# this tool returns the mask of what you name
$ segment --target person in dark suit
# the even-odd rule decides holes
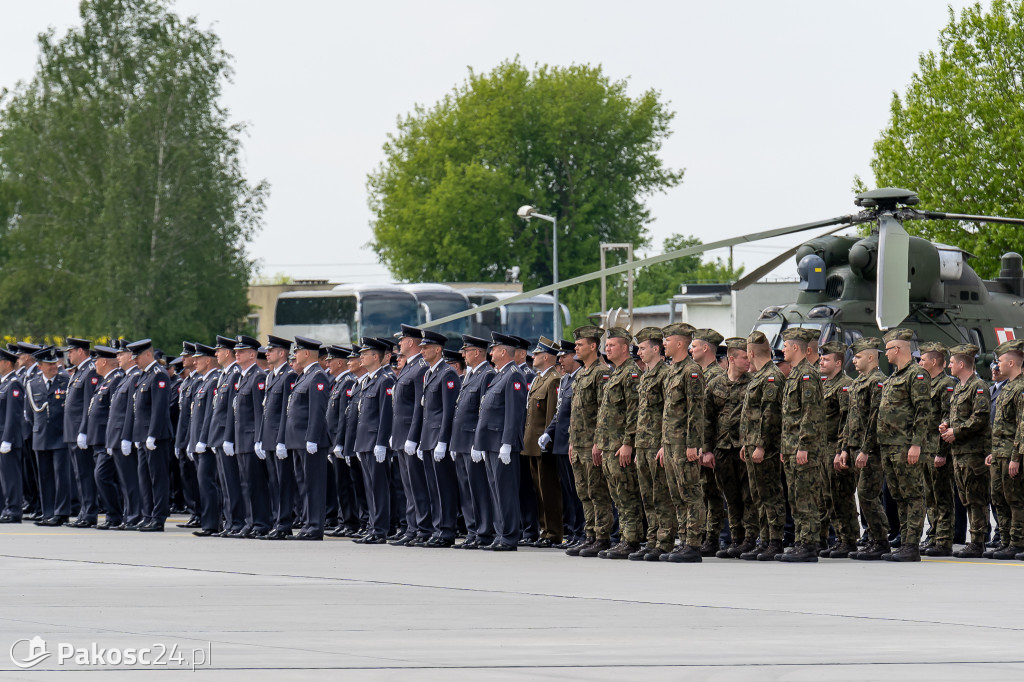
[[[346,537],[358,530],[360,526],[358,501],[351,469],[350,460],[346,461],[344,454],[344,445],[347,407],[357,379],[349,369],[349,362],[353,355],[349,349],[338,345],[331,345],[328,350],[329,371],[332,381],[327,410],[327,427],[331,442],[330,449],[332,461],[329,466],[328,479],[334,481],[338,508],[338,526],[326,534],[336,537]]]
[[[0,347],[0,480],[3,491],[2,510],[0,510],[0,523],[21,523],[23,515],[23,487],[22,450],[24,442],[24,405],[25,399],[24,388],[16,373],[17,354]]]
[[[494,542],[486,548],[495,551],[516,551],[521,534],[521,523],[519,505],[519,459],[523,444],[524,423],[527,389],[526,381],[513,359],[517,343],[514,338],[492,331],[491,354],[496,370],[482,398],[474,445],[476,451],[483,453],[496,512]]]
[[[239,334],[234,348],[235,358],[240,371],[233,387],[234,397],[228,412],[224,448],[226,453],[229,449],[234,453],[240,476],[240,488],[243,498],[247,522],[241,532],[246,538],[262,538],[272,530],[270,495],[264,451],[262,459],[254,449],[258,439],[257,430],[262,424],[263,401],[266,379],[265,373],[255,364],[260,344],[256,338]]]
[[[428,368],[420,353],[419,344],[422,339],[422,330],[403,324],[399,344],[401,354],[406,363],[398,374],[394,388],[393,421],[391,444],[396,451],[406,502],[406,514],[407,530],[405,535],[392,541],[393,545],[425,546],[433,534],[429,496],[424,463],[415,458],[423,458],[419,448],[419,439],[422,422],[421,418],[423,377]]]
[[[33,435],[34,414],[27,402],[27,388],[32,377],[39,373],[39,366],[32,354],[42,347],[26,342],[18,342],[14,344],[8,344],[7,350],[16,354],[18,358],[16,374],[24,389],[25,405],[23,427],[24,444],[22,448],[23,496],[25,501],[25,518],[34,521],[42,518],[39,493],[40,479],[38,464],[32,445]]]
[[[96,529],[109,530],[124,524],[124,498],[119,485],[115,457],[121,457],[120,452],[115,453],[107,448],[107,431],[114,392],[124,376],[117,362],[117,349],[106,346],[96,346],[92,352],[95,358],[94,365],[99,382],[91,397],[82,426],[86,445],[92,451],[95,462],[93,474],[98,499],[102,502],[106,517],[104,522],[96,524]]]
[[[520,476],[519,502],[522,527],[522,536],[519,542],[520,546],[534,546],[542,539],[541,530],[538,493],[535,489],[533,480],[530,475]],[[528,392],[532,387],[536,374],[532,366],[532,357],[529,353],[531,345],[528,339],[518,336],[509,336],[516,341],[514,360],[524,377]],[[541,542],[542,548],[547,543]],[[529,394],[526,402],[529,404]]]
[[[193,456],[189,457],[189,436],[191,428],[193,393],[199,382],[199,377],[196,371],[195,343],[185,341],[183,345],[181,364],[183,377],[177,388],[178,417],[175,426],[174,454],[177,459],[184,499],[191,515],[187,522],[178,526],[184,528],[200,528],[199,509],[198,475]]]
[[[351,447],[357,455],[363,470],[369,518],[367,535],[355,541],[364,544],[385,544],[391,520],[390,478],[388,470],[389,443],[393,441],[393,423],[392,404],[395,375],[382,365],[388,349],[385,343],[376,338],[363,338],[359,354],[362,367],[367,371],[361,379],[356,406],[357,417],[354,440]]]
[[[75,370],[68,387],[63,419],[64,439],[67,444],[80,504],[77,518],[66,525],[73,527],[83,528],[96,526],[98,511],[94,473],[95,467],[94,454],[88,446],[85,425],[88,407],[99,382],[99,376],[95,370],[89,352],[91,341],[84,339],[67,337],[67,359]]]
[[[264,538],[270,540],[283,540],[293,535],[294,503],[297,490],[294,466],[289,458],[285,444],[285,413],[289,395],[298,377],[287,362],[292,343],[289,339],[269,335],[267,346],[267,359],[272,369],[266,376],[262,427],[260,441],[256,444],[257,452],[264,451],[266,456],[274,529]]]
[[[224,444],[227,434],[228,413],[234,400],[234,389],[240,369],[234,358],[235,339],[219,335],[216,338],[216,357],[221,370],[210,410],[203,425],[200,442],[196,446],[196,453],[203,454],[211,447],[215,455],[220,483],[222,511],[227,520],[221,537],[244,538],[245,520],[245,507],[237,461],[233,453],[233,443],[226,450]]]
[[[354,380],[347,390],[347,402],[343,416],[344,424],[342,431],[343,440],[341,454],[349,470],[356,506],[357,527],[349,529],[344,535],[357,539],[369,534],[369,512],[366,473],[354,448],[359,416],[358,405],[362,388],[362,378],[367,374],[360,355],[362,347],[355,343],[350,349],[351,355],[347,362],[350,375]],[[388,467],[397,466],[391,456],[388,462]],[[396,522],[392,517],[390,527]]]
[[[143,508],[144,523],[139,528],[139,532],[163,532],[166,519],[169,514],[169,460],[172,455],[173,435],[170,419],[170,378],[155,358],[151,339],[144,339],[127,345],[141,371],[134,395],[134,413],[130,441],[135,443],[139,454],[138,471]]]
[[[198,447],[203,437],[202,432],[212,410],[213,400],[220,379],[221,371],[217,365],[215,348],[196,342],[194,353],[196,376],[192,391],[191,410],[189,432],[185,453],[187,458],[195,462],[197,476],[198,510],[200,529],[193,531],[193,535],[200,537],[218,536],[221,532],[221,507],[223,496],[218,486],[219,476],[215,453],[205,446],[200,452]]]
[[[141,495],[138,471],[138,453],[132,442],[125,439],[126,429],[130,432],[134,406],[133,402],[136,386],[141,374],[132,357],[123,340],[118,340],[113,348],[117,350],[116,359],[123,376],[113,389],[105,437],[107,450],[112,457],[122,495],[122,506],[123,524],[111,528],[115,530],[137,530],[143,524]]]
[[[419,442],[419,449],[423,456],[430,500],[433,531],[432,536],[425,545],[429,547],[452,547],[455,543],[456,523],[458,504],[458,481],[454,459],[454,452],[449,449],[455,405],[461,384],[459,377],[443,359],[443,349],[447,339],[444,335],[430,330],[425,330],[420,345],[421,354],[429,367],[423,378],[423,391],[421,401],[421,422]]]
[[[477,452],[473,446],[479,415],[479,408],[482,395],[496,372],[486,359],[489,342],[485,339],[464,334],[462,351],[467,367],[456,403],[449,449],[456,454],[455,459],[463,517],[467,527],[466,541],[453,547],[457,549],[475,549],[492,544],[494,540],[494,510],[487,473],[482,454]]]
[[[561,339],[558,360],[562,373],[558,390],[558,402],[555,414],[538,441],[542,449],[551,449],[557,460],[560,487],[562,494],[562,511],[565,524],[565,538],[563,548],[568,549],[585,542],[585,517],[583,507],[576,490],[572,466],[568,455],[569,443],[569,429],[574,378],[582,365],[576,360],[574,343]]]
[[[326,415],[329,381],[319,364],[320,341],[298,336],[295,340],[296,367],[301,371],[289,396],[285,418],[286,427],[284,444],[293,463],[297,463],[296,472],[301,467],[304,484],[299,487],[305,519],[304,526],[291,539],[323,541],[326,512],[326,459],[330,442],[326,426]]]
[[[40,366],[40,371],[30,382],[27,388],[28,403],[34,417],[33,428],[33,447],[39,467],[41,504],[44,517],[35,523],[41,526],[58,526],[67,522],[72,510],[72,485],[71,467],[63,430],[63,413],[69,377],[60,371],[58,354],[53,347],[47,347],[33,354]]]

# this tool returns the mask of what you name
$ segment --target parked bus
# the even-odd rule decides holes
[[[553,339],[553,315],[554,297],[546,294],[508,304],[486,311],[481,312],[474,316],[472,326],[474,335],[489,339],[491,331],[495,331],[528,339],[534,345],[542,335]],[[484,289],[464,290],[470,302],[477,306],[514,296],[514,292],[502,291],[489,291]],[[560,303],[562,318],[563,336],[570,328],[570,318],[568,308]]]
[[[369,336],[388,337],[400,329],[400,324],[419,324],[423,318],[420,304],[414,295],[398,286],[389,284],[359,285],[342,284],[330,290],[285,292],[279,296],[275,308],[274,335],[292,339],[297,335],[313,338],[327,344],[357,344],[360,338]]]

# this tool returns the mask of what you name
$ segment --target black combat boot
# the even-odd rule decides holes
[[[715,557],[719,548],[717,538],[708,537],[700,547],[699,551],[702,557]]]
[[[991,558],[999,560],[1008,560],[1016,558],[1017,554],[1024,552],[1024,547],[1021,547],[1010,545],[994,553]]]
[[[730,547],[727,551],[728,556],[731,558],[740,558],[742,554],[752,551],[756,545],[756,538],[746,537],[741,544]]]
[[[983,545],[979,543],[969,542],[960,550],[953,554],[958,558],[966,559],[977,558],[982,558],[984,553]]]
[[[783,544],[781,540],[771,540],[763,551],[757,554],[756,560],[760,561],[771,561],[784,553]]]
[[[675,563],[698,563],[702,562],[702,555],[699,547],[691,545],[684,545],[668,554],[662,555],[659,560]]]
[[[857,551],[857,546],[853,543],[843,542],[831,549],[828,555],[828,558],[839,559],[848,558],[853,553]]]
[[[610,539],[598,539],[589,545],[581,549],[578,556],[582,558],[589,558],[598,557],[599,552],[611,548],[611,543]]]
[[[920,551],[918,545],[907,543],[903,543],[899,549],[886,556],[886,560],[896,562],[917,562],[921,561]]]
[[[628,559],[632,561],[640,561],[645,559],[646,554],[652,551],[656,546],[652,543],[648,543],[641,546],[636,551],[629,554]]]
[[[795,546],[794,551],[788,554],[784,553],[776,556],[775,559],[785,563],[809,563],[818,561],[817,547],[815,543],[807,544],[800,543]]]
[[[953,556],[952,546],[943,544],[933,543],[933,545],[926,550],[925,554],[930,557],[949,557]]]
[[[598,553],[599,558],[607,559],[624,560],[630,557],[631,554],[641,551],[641,545],[638,543],[632,543],[622,540],[616,546]]]
[[[565,553],[570,556],[578,556],[581,551],[596,542],[596,539],[592,537],[588,537],[583,543],[575,545],[565,550]]]

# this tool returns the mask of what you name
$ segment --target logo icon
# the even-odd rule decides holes
[[[46,643],[40,636],[36,636],[31,639],[22,639],[15,641],[10,650],[10,656],[13,663],[19,668],[26,669],[34,667],[51,656],[51,653],[46,650]],[[18,658],[14,650],[23,642],[28,642],[28,651],[26,658]]]

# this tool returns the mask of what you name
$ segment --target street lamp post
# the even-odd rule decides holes
[[[558,270],[557,221],[556,217],[540,214],[534,206],[524,205],[517,210],[517,216],[527,221],[534,217],[553,223],[553,259],[552,263],[553,279],[553,284],[557,285],[559,281]],[[553,332],[555,341],[560,341],[562,338],[561,311],[559,303],[559,292],[557,288],[552,292],[554,301],[553,312]]]

